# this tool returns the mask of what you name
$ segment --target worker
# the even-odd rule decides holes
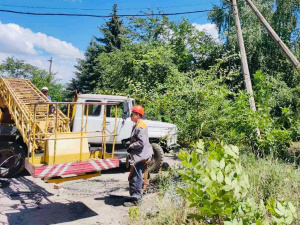
[[[129,182],[129,188],[130,198],[124,201],[124,206],[128,207],[136,205],[140,203],[142,199],[143,177],[143,173],[145,169],[145,165],[150,158],[152,157],[153,151],[151,144],[149,142],[148,131],[146,123],[141,119],[144,115],[144,109],[141,105],[137,105],[132,108],[131,119],[135,124],[133,127],[130,139],[130,144],[127,151],[130,155],[131,160],[131,164],[130,173],[128,178]]]
[[[49,91],[48,87],[43,87],[41,90],[41,91],[51,102],[51,98],[48,94],[48,90]]]
[[[46,96],[49,101],[51,101],[51,97],[48,95],[48,91],[49,91],[48,87],[43,87],[41,90],[42,93]],[[54,114],[55,110],[55,109],[54,105],[49,105],[49,114]]]

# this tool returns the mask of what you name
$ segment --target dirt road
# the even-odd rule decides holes
[[[10,224],[17,225],[36,224],[40,225],[49,224],[130,224],[128,213],[128,208],[123,207],[124,198],[128,195],[128,183],[127,181],[128,173],[123,167],[111,170],[103,171],[101,176],[85,180],[77,180],[63,183],[63,188],[59,190],[54,189],[54,183],[44,183],[41,179],[33,178],[28,174],[8,180],[11,184],[7,187],[0,189],[0,224]],[[140,208],[145,211],[152,211],[156,206],[156,193],[146,195]],[[174,161],[172,156],[166,156],[166,164],[173,165]],[[145,202],[151,202],[151,204],[145,204]]]

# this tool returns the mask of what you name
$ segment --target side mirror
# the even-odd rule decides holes
[[[125,119],[126,120],[128,116],[127,117],[127,113],[123,113],[122,116],[122,125],[126,124],[125,123]]]
[[[143,116],[143,119],[146,119],[147,118],[147,114],[146,112]]]
[[[125,120],[127,119],[127,113],[123,113],[122,115],[122,119]]]

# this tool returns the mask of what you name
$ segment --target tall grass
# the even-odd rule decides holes
[[[242,155],[241,157],[244,171],[248,174],[250,183],[250,194],[258,203],[260,199],[265,200],[269,198],[274,198],[280,201],[291,201],[298,210],[298,220],[293,224],[300,224],[300,170],[295,165],[287,164],[276,159],[272,158],[257,159],[252,155]],[[192,220],[189,220],[189,213],[197,213],[196,209],[192,208],[189,208],[187,201],[180,207],[176,203],[171,200],[166,202],[162,195],[157,205],[158,210],[158,214],[153,217],[148,217],[145,215],[141,215],[137,222],[139,224],[183,224],[206,224]],[[156,181],[159,185],[163,193],[171,189],[175,190],[174,186],[177,184],[172,179],[173,176],[167,175],[159,176]]]
[[[193,213],[197,213],[195,209],[191,208],[189,208],[187,203],[186,202],[182,205],[179,208],[178,206],[174,201],[170,200],[171,201],[166,201],[161,199],[158,203],[157,207],[158,213],[154,215],[150,216],[145,214],[140,216],[140,218],[132,224],[147,225],[166,225],[164,224],[173,225],[183,224],[198,225],[202,225],[206,224],[204,222],[200,222],[193,219],[189,219],[189,214]]]
[[[298,219],[295,224],[300,224],[300,170],[294,165],[284,163],[277,159],[272,158],[260,159],[256,159],[253,155],[249,156],[244,155],[241,157],[242,161],[244,170],[249,176],[250,188],[250,192],[257,202],[261,199],[265,200],[269,198],[274,198],[280,201],[291,201],[298,210]]]

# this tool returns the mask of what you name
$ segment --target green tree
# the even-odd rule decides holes
[[[11,77],[20,78],[31,78],[32,74],[33,71],[38,70],[38,68],[24,62],[26,61],[22,60],[14,59],[14,57],[7,57],[2,63],[0,66],[0,71],[2,74],[2,75]]]
[[[185,19],[178,22],[170,22],[167,16],[159,17],[150,15],[145,18],[131,18],[127,36],[131,41],[124,43],[122,49],[116,49],[110,53],[102,52],[98,57],[95,69],[101,73],[101,82],[98,82],[96,92],[107,93],[119,93],[128,94],[137,93],[138,88],[142,87],[141,92],[146,92],[156,87],[161,84],[163,85],[168,78],[173,76],[178,72],[187,72],[191,77],[196,76],[196,69],[207,69],[215,63],[215,59],[219,56],[222,49],[222,45],[214,40],[203,32],[199,31]]]
[[[244,39],[250,71],[253,75],[257,70],[261,70],[266,73],[283,80],[291,87],[295,87],[300,81],[299,76],[276,44],[269,35],[264,27],[259,22],[254,13],[246,3],[245,1],[238,1],[238,5],[243,32]],[[299,46],[299,25],[300,14],[299,1],[295,0],[257,0],[254,3],[266,19],[291,50],[297,53],[297,46]],[[221,7],[214,7],[214,11],[210,13],[209,17],[212,22],[216,23],[219,29],[220,33],[228,43],[229,48],[233,53],[238,51],[236,32],[234,26],[234,20],[231,5],[228,1],[223,0],[223,3]],[[236,64],[240,64],[240,61],[235,61]]]
[[[105,25],[101,26],[99,30],[103,36],[104,37],[94,37],[97,42],[102,44],[104,46],[105,52],[111,52],[115,49],[121,49],[124,30],[123,32],[124,27],[123,22],[123,21],[119,19],[119,17],[117,14],[117,4],[113,4],[113,13],[110,21],[106,21]]]
[[[173,51],[175,55],[173,61],[178,67],[179,71],[185,72],[190,71],[194,71],[197,69],[206,69],[215,64],[215,59],[221,57],[221,53],[223,49],[223,45],[212,38],[211,36],[207,35],[202,31],[197,30],[188,20],[184,18],[178,22],[170,21],[167,16],[157,17],[150,14],[145,18],[131,18],[130,28],[131,34],[131,38],[139,43],[144,42],[168,45]]]
[[[156,43],[146,43],[135,43],[126,45],[123,49],[116,50],[109,54],[103,53],[99,55],[98,60],[97,68],[102,74],[103,81],[98,87],[98,92],[103,92],[105,89],[107,93],[121,92],[130,94],[131,90],[129,88],[130,85],[134,90],[134,86],[139,85],[143,85],[143,91],[145,92],[164,82],[167,77],[172,75],[172,70],[176,68],[175,64],[173,63],[173,59],[175,56],[169,47]]]
[[[78,84],[77,88],[78,88],[80,92],[84,93],[88,93],[93,91],[97,84],[97,83],[101,82],[101,74],[94,68],[97,64],[96,60],[95,60],[98,56],[103,50],[100,45],[99,45],[93,40],[91,40],[90,44],[85,53],[85,59],[78,59],[77,64],[75,67],[78,71],[75,71],[76,80]]]
[[[295,123],[296,125],[300,114],[299,107],[300,103],[299,98],[299,94],[300,76],[293,67],[264,27],[260,23],[251,8],[243,1],[238,1],[240,16],[247,55],[253,86],[255,97],[258,103],[258,107],[262,107],[266,106],[270,108],[270,113],[275,121],[291,121],[285,123],[280,125],[289,130]],[[300,58],[299,49],[300,44],[299,33],[300,9],[298,0],[258,0],[254,2],[257,7],[276,32],[293,52]],[[238,52],[239,49],[237,43],[236,31],[234,27],[234,22],[232,9],[230,3],[224,0],[221,8],[215,7],[215,9],[209,16],[212,21],[219,27],[220,33],[224,37],[231,52]],[[242,74],[230,82],[238,85],[238,89],[242,88]],[[231,65],[240,66],[240,59],[231,61]],[[268,96],[261,97],[261,93],[269,93]],[[290,114],[287,118],[286,109]]]
[[[97,61],[97,57],[102,53],[107,53],[111,52],[116,49],[120,49],[122,47],[122,43],[125,42],[125,38],[123,34],[126,33],[125,28],[122,22],[117,15],[117,4],[113,4],[113,13],[110,20],[105,23],[105,24],[98,29],[103,37],[98,37],[94,36],[90,43],[90,44],[85,53],[85,59],[79,59],[76,66],[77,71],[75,73],[78,84],[79,91],[85,93],[89,93],[94,91],[94,89],[102,83],[102,76],[101,72],[97,68],[97,64],[102,62]]]
[[[5,76],[17,78],[25,78],[30,80],[36,87],[40,89],[46,85],[49,89],[49,93],[53,101],[60,101],[64,100],[63,94],[64,90],[63,85],[58,83],[58,79],[55,79],[55,74],[50,74],[45,70],[32,65],[27,63],[23,60],[14,59],[13,57],[7,57],[0,65],[0,75]]]

